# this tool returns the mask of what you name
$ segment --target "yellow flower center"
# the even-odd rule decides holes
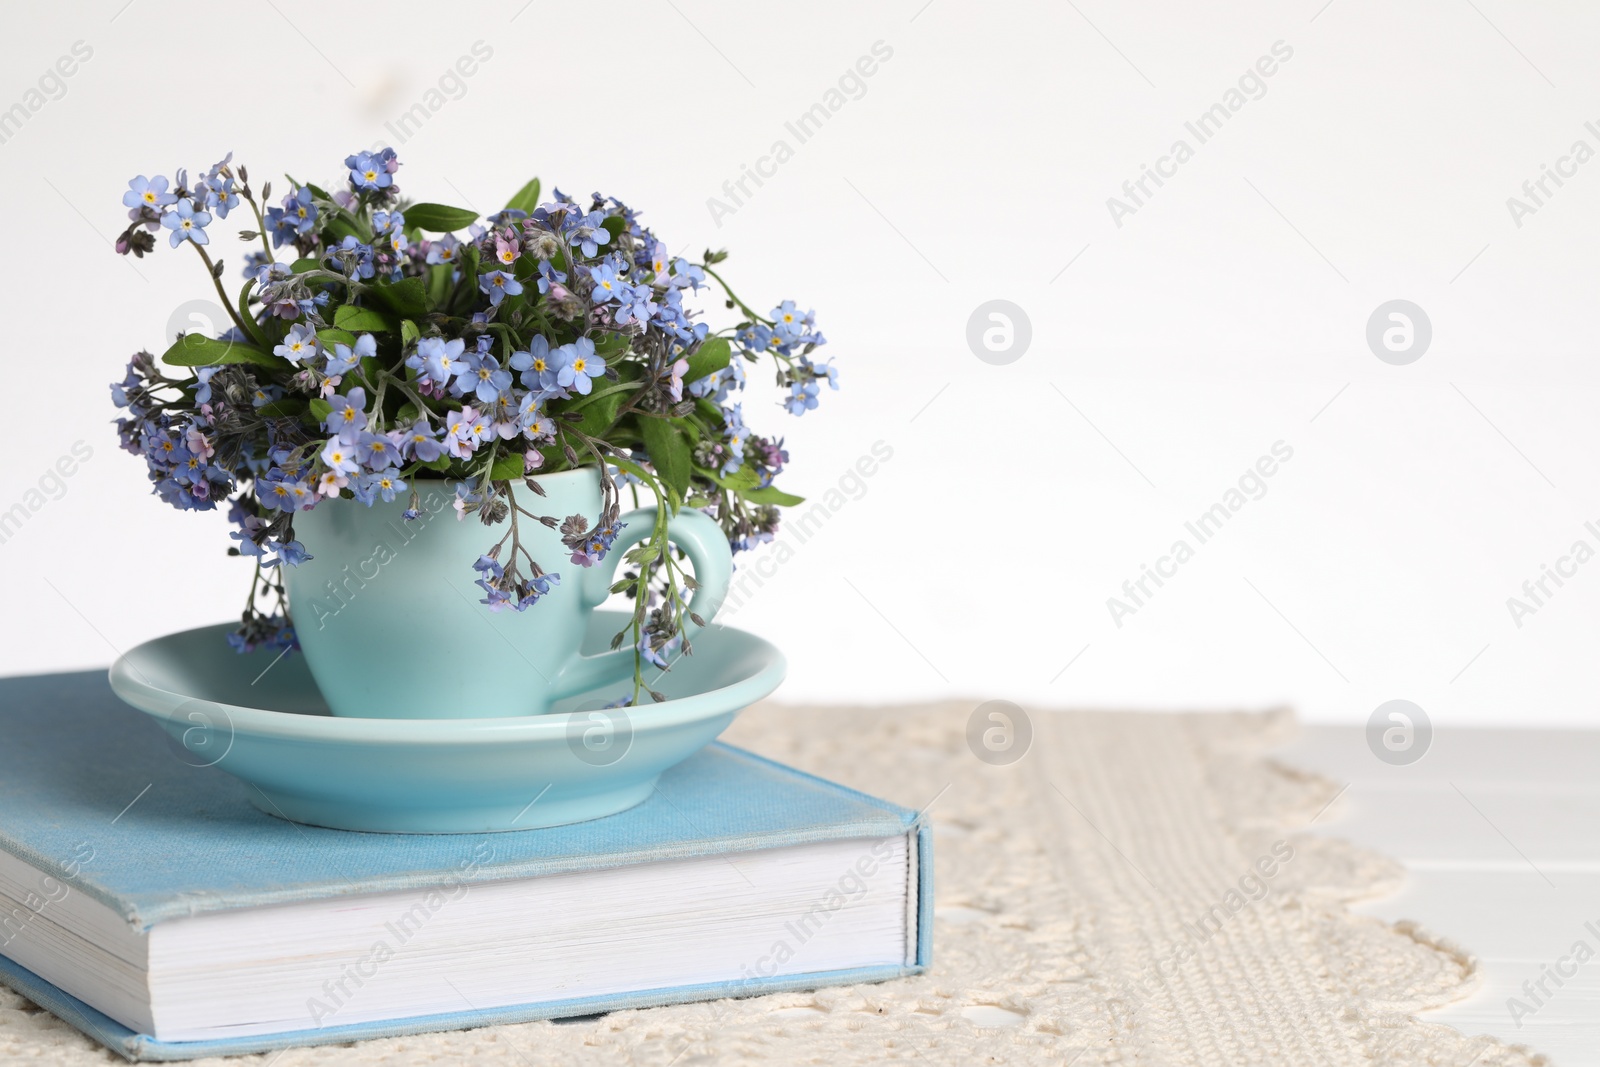
[[[584,373],[586,370],[586,360],[580,357],[573,362],[574,370],[579,373]]]

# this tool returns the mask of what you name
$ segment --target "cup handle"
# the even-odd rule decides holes
[[[732,555],[725,532],[716,522],[698,510],[685,508],[667,521],[667,540],[684,550],[693,565],[696,587],[688,609],[709,623],[721,607],[728,592],[732,575]],[[657,515],[655,508],[641,508],[620,517],[626,525],[602,561],[582,572],[578,585],[580,600],[586,613],[608,599],[616,568],[628,549],[653,534]],[[621,648],[572,659],[559,677],[557,689],[563,696],[573,694],[631,673],[635,649],[626,644]],[[694,629],[694,623],[686,621],[687,628]]]

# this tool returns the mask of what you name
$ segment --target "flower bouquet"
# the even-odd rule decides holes
[[[123,197],[131,222],[115,246],[121,254],[149,254],[159,236],[196,254],[233,326],[218,337],[182,333],[159,359],[140,351],[113,390],[123,448],[145,458],[155,495],[181,510],[229,509],[236,554],[254,558],[256,570],[241,624],[230,639],[238,650],[298,647],[282,575],[318,550],[296,538],[295,517],[337,498],[403,504],[407,521],[422,515],[420,492],[430,483],[449,494],[456,516],[491,528],[472,567],[487,611],[531,609],[560,582],[559,560],[534,558],[525,523],[558,531],[565,564],[587,569],[605,557],[620,536],[623,492],[654,507],[654,526],[623,557],[629,568],[610,589],[634,600],[629,625],[611,642],[614,650],[632,637],[636,701],[644,662],[663,668],[674,654],[687,651],[688,592],[695,588],[666,532],[679,509],[698,509],[715,520],[735,552],[773,538],[781,507],[801,502],[773,485],[788,459],[782,439],[759,436],[746,427],[741,402],[752,363],[773,361],[781,404],[796,416],[816,407],[821,383],[837,388],[836,369],[811,357],[823,340],[810,313],[785,300],[764,316],[735,295],[715,269],[727,253],[708,251],[698,263],[677,256],[621,201],[595,194],[586,205],[558,191],[542,201],[537,178],[482,222],[471,210],[403,199],[392,149],[348,156],[347,182],[332,192],[295,180],[274,207],[270,181],[255,193],[246,168],[226,158],[198,177],[136,177]],[[599,472],[599,514],[540,515],[541,477],[581,468]],[[217,224],[243,205],[249,216],[244,286],[230,298],[211,241]],[[688,302],[715,283],[730,321],[714,330]]]

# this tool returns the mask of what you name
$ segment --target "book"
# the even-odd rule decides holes
[[[298,825],[261,813],[248,802],[248,786],[215,768],[193,768],[175,757],[159,725],[117,700],[100,672],[0,678],[0,981],[130,1060],[174,1060],[604,1012],[609,1010],[891,979],[924,970],[931,950],[932,837],[917,813],[718,742],[663,774],[656,792],[635,808],[607,818],[550,829],[463,835],[366,834]]]

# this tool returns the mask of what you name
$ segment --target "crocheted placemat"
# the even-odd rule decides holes
[[[398,1038],[199,1063],[297,1065],[455,1063],[512,1064],[632,1063],[682,1067],[713,1063],[917,1064],[1186,1065],[1433,1065],[1521,1067],[1548,1063],[1529,1050],[1420,1021],[1413,1014],[1469,994],[1480,978],[1472,956],[1412,924],[1391,925],[1348,913],[1345,901],[1392,892],[1404,875],[1394,863],[1343,843],[1301,833],[1337,792],[1333,784],[1267,762],[1262,754],[1294,731],[1289,715],[1034,714],[1031,748],[980,758],[982,721],[968,743],[971,704],[877,710],[758,707],[741,718],[725,739],[860,789],[927,811],[936,831],[934,964],[925,975],[888,983],[612,1013],[598,1018]],[[0,1063],[75,1064],[123,1062],[16,995],[0,988]]]

